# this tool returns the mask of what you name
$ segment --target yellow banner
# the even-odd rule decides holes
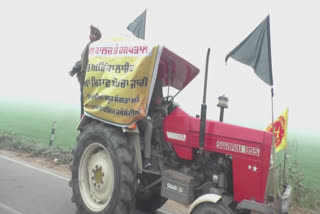
[[[274,128],[275,140],[276,148],[276,152],[278,152],[282,150],[287,148],[287,135],[288,111],[288,107],[274,122],[273,124]],[[266,131],[272,132],[272,124],[270,124],[266,129]]]
[[[107,41],[103,40],[92,43],[89,49],[89,60],[84,85],[84,105],[85,115],[95,118],[114,125],[125,127],[146,116],[148,106],[150,101],[154,84],[157,74],[157,70],[161,53],[159,46],[152,46],[141,40],[130,40],[120,37]]]

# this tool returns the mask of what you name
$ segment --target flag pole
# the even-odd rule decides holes
[[[278,209],[277,204],[277,181],[276,170],[276,166],[275,149],[276,149],[275,144],[274,126],[274,103],[273,105],[274,91],[272,86],[271,90],[271,94],[272,116],[272,147],[273,165],[273,189],[274,205],[274,209],[276,214]]]
[[[288,185],[287,175],[286,170],[287,154],[287,147],[288,149],[287,140],[287,133],[288,121],[288,117],[286,117],[285,135],[286,139],[286,145],[284,151],[284,164],[283,179],[283,185],[286,185],[284,186]],[[288,116],[287,114],[286,116]]]
[[[287,155],[287,148],[285,148],[284,153],[284,162],[283,177],[283,185],[287,185],[286,169],[286,165]]]
[[[274,209],[275,213],[278,213],[277,200],[277,185],[276,166],[276,161],[275,152],[276,148],[275,144],[274,125],[274,97],[273,82],[272,67],[271,48],[271,41],[270,22],[270,18],[268,14],[267,21],[268,19],[267,24],[268,44],[268,47],[269,63],[271,79],[271,95],[272,115],[272,146],[273,166],[273,189],[274,205]]]
[[[274,210],[276,213],[278,209],[277,196],[279,195],[277,189],[277,180],[275,164],[276,162],[275,152],[275,148],[274,121],[274,106],[273,99],[274,95],[273,86],[272,63],[271,56],[270,21],[270,18],[268,14],[265,20],[258,25],[248,36],[225,57],[225,63],[228,59],[230,57],[253,68],[258,77],[271,87],[271,94],[272,116],[272,149],[271,153],[273,160],[273,169],[270,168],[270,172],[274,175],[270,178],[270,182],[273,182],[273,190],[270,187],[271,196],[273,191],[274,200]],[[257,48],[257,44],[259,44],[259,48]],[[268,65],[264,63],[268,61]],[[264,53],[268,52],[268,54]]]

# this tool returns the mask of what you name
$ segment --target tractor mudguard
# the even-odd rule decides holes
[[[198,206],[200,204],[207,202],[214,203],[218,203],[222,198],[222,196],[215,194],[209,193],[211,194],[205,194],[196,199],[191,205],[189,209],[188,214],[191,214],[194,208]]]
[[[140,141],[140,137],[139,133],[140,133],[137,127],[133,129],[127,128],[122,128],[123,133],[127,133],[129,142],[130,143],[134,144],[134,146],[136,153],[136,158],[138,169],[138,173],[141,174],[142,172],[142,159],[141,150]]]
[[[83,127],[91,121],[91,119],[85,115],[84,114],[80,121],[78,125],[77,126],[76,131],[79,130],[79,131],[83,128],[85,128]]]

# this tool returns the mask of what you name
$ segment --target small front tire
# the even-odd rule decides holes
[[[228,208],[219,203],[218,203],[204,202],[206,203],[202,203],[195,207],[191,213],[192,214],[232,214],[233,212]]]

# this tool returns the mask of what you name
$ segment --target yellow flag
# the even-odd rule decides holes
[[[287,139],[288,113],[288,107],[274,122],[273,124],[274,126],[275,142],[276,146],[276,152],[278,152],[282,150],[287,148]],[[266,131],[272,132],[272,124],[270,124],[266,129]]]

